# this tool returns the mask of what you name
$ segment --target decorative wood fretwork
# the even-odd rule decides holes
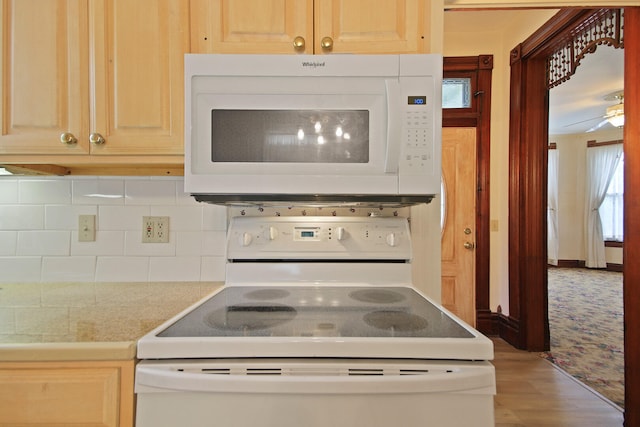
[[[617,48],[623,48],[623,40],[624,16],[623,9],[602,9],[594,13],[591,17],[569,32],[558,44],[554,51],[549,57],[547,63],[547,84],[548,88],[554,87],[568,80],[575,72],[582,59],[586,54],[593,53],[599,45],[607,45]]]

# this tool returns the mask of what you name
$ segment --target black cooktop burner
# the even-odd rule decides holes
[[[362,302],[378,304],[388,304],[402,301],[407,298],[403,295],[394,291],[382,289],[363,289],[355,291],[349,293],[349,297],[355,300]]]
[[[244,293],[244,297],[250,300],[258,300],[262,301],[280,299],[285,298],[290,295],[290,292],[282,289],[272,288],[265,288],[251,291],[245,294]]]
[[[401,311],[385,310],[380,310],[365,314],[363,318],[366,324],[382,330],[386,330],[392,332],[412,332],[419,331],[426,328],[428,324],[426,319],[418,315]]]
[[[295,317],[297,312],[295,308],[283,304],[267,303],[255,304],[245,303],[227,306],[212,312],[204,318],[204,322],[209,326],[217,330],[230,331],[251,331],[271,328],[287,322],[291,320]]]

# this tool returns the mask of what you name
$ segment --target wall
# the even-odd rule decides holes
[[[594,140],[599,142],[615,140],[620,140],[624,137],[622,129],[612,129],[614,130],[603,131],[585,134],[551,135],[549,141],[557,143],[558,157],[558,208],[559,260],[580,261],[585,261],[584,234],[584,215],[586,168],[586,161],[587,141]],[[622,264],[622,248],[606,248],[607,263]]]
[[[490,182],[490,219],[498,223],[498,230],[490,233],[490,308],[495,312],[500,305],[504,313],[508,315],[508,221],[509,115],[510,50],[523,41],[557,12],[554,8],[543,10],[514,10],[450,11],[444,13],[444,56],[472,56],[491,53],[494,57],[494,67],[492,75]]]
[[[3,177],[0,182],[0,282],[51,282],[210,281],[224,280],[224,257],[227,215],[226,208],[198,203],[182,192],[183,178],[136,178],[56,177]],[[170,243],[142,243],[142,217],[150,215],[170,216]],[[78,218],[80,214],[97,214],[97,234],[95,242],[78,242]]]

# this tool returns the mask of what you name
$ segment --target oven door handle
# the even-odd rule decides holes
[[[489,362],[480,362],[480,367],[467,366],[418,375],[276,375],[263,374],[259,375],[218,374],[195,372],[190,372],[186,369],[182,370],[169,366],[156,366],[139,364],[136,369],[136,393],[151,392],[212,392],[235,393],[266,393],[335,394],[377,394],[467,392],[474,391],[478,393],[495,394],[495,370]]]
[[[398,79],[386,79],[385,81],[387,108],[387,124],[386,149],[384,171],[386,173],[397,173],[399,165],[399,159],[401,147],[400,137],[401,131],[401,108],[399,100],[400,98],[400,85]]]

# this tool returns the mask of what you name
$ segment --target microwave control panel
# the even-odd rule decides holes
[[[432,88],[433,83],[429,77],[402,77],[401,82],[404,101],[402,116],[402,139],[401,156],[399,165],[401,174],[418,175],[431,175],[434,171],[434,108],[440,106],[440,101],[435,99]]]
[[[438,189],[440,185],[441,166],[440,161],[440,126],[435,125],[441,121],[441,91],[436,88],[436,79],[432,76],[414,76],[410,77],[400,77],[401,97],[401,144],[398,164],[400,193],[408,194],[421,192],[426,188]]]

